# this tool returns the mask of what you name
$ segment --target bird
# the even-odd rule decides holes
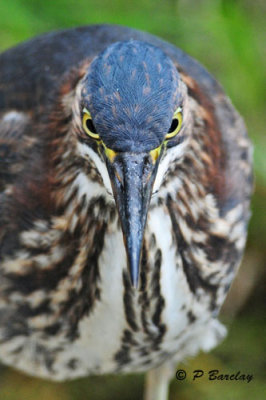
[[[0,361],[33,376],[60,381],[90,375],[146,372],[145,400],[167,400],[170,381],[179,362],[202,351],[210,351],[226,335],[226,329],[218,320],[219,312],[240,263],[246,243],[252,188],[252,146],[243,120],[215,78],[195,60],[177,47],[153,35],[126,27],[106,24],[86,26],[42,34],[3,52],[0,56]]]

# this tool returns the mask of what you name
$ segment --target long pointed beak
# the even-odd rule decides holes
[[[139,277],[139,268],[143,239],[144,232],[153,185],[156,175],[160,157],[160,147],[148,153],[113,153],[111,157],[106,157],[106,162],[119,215],[126,249],[131,280],[132,285],[137,289]]]

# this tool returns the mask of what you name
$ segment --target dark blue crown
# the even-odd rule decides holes
[[[110,46],[92,61],[84,81],[85,85],[82,94],[82,105],[90,111],[96,129],[107,146],[117,151],[146,151],[158,147],[161,143],[171,124],[173,114],[180,100],[178,94],[179,75],[172,61],[163,51],[147,43],[132,40],[124,42],[118,42]]]

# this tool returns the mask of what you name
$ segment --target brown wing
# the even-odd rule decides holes
[[[1,196],[10,191],[18,175],[23,168],[25,159],[34,141],[25,135],[30,128],[30,119],[28,115],[22,112],[10,111],[9,112],[3,113],[0,122],[0,192]]]
[[[27,184],[26,180],[28,169],[32,172],[38,174],[37,170],[34,170],[34,165],[30,162],[33,155],[36,154],[37,139],[31,136],[32,126],[32,119],[27,113],[11,110],[1,114],[0,125],[0,256],[9,252],[9,247],[16,247],[16,236],[17,228],[20,223],[27,224],[27,217],[23,216],[23,221],[18,218],[21,213],[20,203],[24,199],[20,196]]]

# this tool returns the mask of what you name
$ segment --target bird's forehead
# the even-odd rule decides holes
[[[106,84],[106,89],[112,89],[114,84],[122,87],[129,86],[133,88],[136,82],[142,86],[148,86],[152,89],[156,89],[159,84],[165,87],[172,87],[176,85],[178,81],[178,75],[175,67],[170,58],[160,49],[144,42],[132,40],[131,41],[119,42],[113,44],[107,48],[94,59],[88,72],[87,81],[87,85],[99,85]],[[127,81],[121,82],[121,78],[127,77]],[[157,82],[159,78],[161,81]]]
[[[155,147],[159,145],[162,139],[162,135],[167,131],[174,111],[180,100],[178,97],[179,75],[171,59],[160,49],[146,43],[132,40],[132,41],[114,43],[106,49],[93,60],[86,75],[82,92],[82,100],[85,107],[89,109],[96,126],[106,138],[114,143],[116,136],[124,134],[127,139],[137,141],[139,145],[146,143],[148,146]],[[112,127],[112,137],[110,138],[110,131]]]

